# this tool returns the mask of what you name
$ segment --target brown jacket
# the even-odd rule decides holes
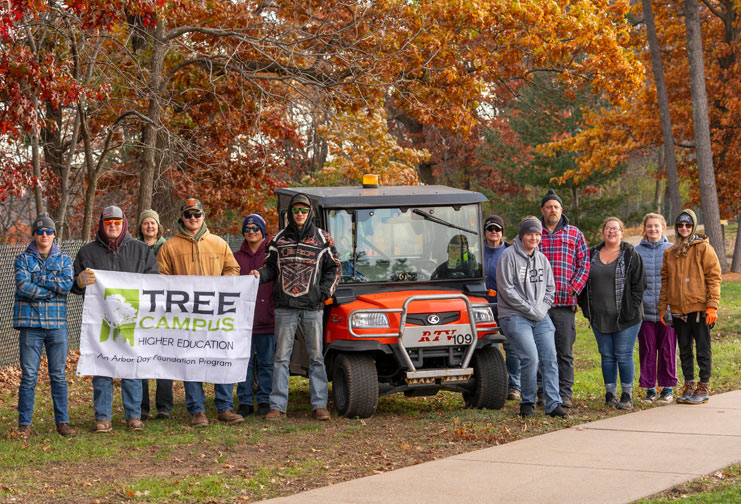
[[[659,301],[659,313],[664,313],[668,304],[672,313],[681,314],[704,311],[709,307],[718,308],[720,296],[721,270],[718,258],[706,236],[698,234],[695,239],[691,242],[686,256],[677,257],[674,253],[677,244],[664,251],[661,273],[662,280]]]
[[[181,231],[162,245],[157,256],[157,261],[160,273],[167,275],[234,276],[239,275],[240,267],[226,241],[205,229],[198,233],[195,238]]]

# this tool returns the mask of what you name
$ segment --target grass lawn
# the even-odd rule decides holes
[[[93,415],[91,379],[74,375],[76,360],[71,355],[68,370],[71,421],[80,433],[76,438],[64,439],[55,434],[48,378],[42,373],[37,390],[33,434],[29,442],[15,438],[18,368],[0,368],[0,435],[8,439],[0,443],[0,502],[33,503],[205,502],[214,503],[249,502],[293,493],[503,443],[623,413],[605,408],[600,366],[595,340],[583,319],[579,318],[575,351],[576,369],[575,402],[569,420],[551,419],[540,408],[532,420],[519,419],[517,402],[509,402],[499,411],[464,409],[460,394],[441,393],[433,397],[406,398],[401,394],[381,398],[377,414],[365,420],[333,417],[332,422],[318,423],[312,419],[306,379],[292,377],[288,419],[278,423],[268,423],[253,416],[234,428],[216,423],[204,429],[192,430],[185,407],[182,384],[176,384],[175,417],[169,420],[149,420],[143,432],[130,432],[125,429],[118,386],[114,406],[114,434],[98,435],[91,433]],[[741,388],[738,363],[741,359],[741,274],[724,281],[719,322],[713,332],[713,393]],[[709,477],[722,482],[737,478],[741,468],[728,468],[726,477]],[[216,415],[211,399],[207,413],[214,422]],[[739,502],[738,494],[729,493],[726,502]],[[636,409],[660,407],[636,402]],[[697,502],[724,502],[715,497]],[[716,494],[735,491],[732,485]],[[691,488],[708,489],[707,482]],[[702,497],[690,488],[681,491]],[[214,394],[206,387],[209,399]]]

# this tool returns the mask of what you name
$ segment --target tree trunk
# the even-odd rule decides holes
[[[738,231],[741,230],[741,213],[739,213],[737,220],[738,226],[734,248],[734,251],[732,260],[731,271],[737,273],[741,273],[741,232]]]
[[[151,36],[152,50],[149,71],[149,103],[147,116],[150,120],[145,123],[142,130],[142,141],[143,149],[141,157],[140,182],[137,213],[137,219],[143,210],[151,209],[154,186],[154,179],[157,157],[157,139],[161,125],[161,92],[163,78],[162,74],[166,50],[164,42],[165,28],[164,18],[159,18]]]
[[[723,274],[728,271],[725,248],[723,241],[712,154],[702,48],[701,31],[697,0],[684,0],[685,18],[687,37],[687,51],[689,63],[691,92],[692,97],[695,144],[702,212],[706,233],[718,256]]]
[[[669,215],[670,222],[672,222],[682,209],[682,205],[679,187],[679,180],[676,162],[676,158],[668,96],[664,74],[663,63],[660,52],[652,8],[650,0],[642,0],[643,9],[654,77],[656,86],[662,132],[664,155],[666,166],[667,182],[671,211]]]

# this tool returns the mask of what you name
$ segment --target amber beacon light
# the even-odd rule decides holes
[[[379,188],[379,180],[377,174],[364,174],[362,180],[363,188]]]

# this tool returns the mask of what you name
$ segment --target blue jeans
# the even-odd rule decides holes
[[[275,339],[274,334],[252,334],[252,350],[247,371],[246,380],[237,384],[237,394],[240,405],[253,405],[253,390],[252,390],[255,362],[257,362],[258,370],[257,372],[258,390],[256,395],[258,404],[269,404],[270,395],[272,387],[275,350]]]
[[[190,382],[186,381],[184,384],[186,398],[185,403],[189,414],[194,415],[201,412],[205,412],[205,396],[202,382]],[[233,410],[233,390],[234,384],[214,384],[215,405],[218,413],[222,413],[228,410]]]
[[[299,321],[302,328],[307,352],[309,357],[309,381],[312,409],[326,408],[328,399],[328,381],[323,358],[322,342],[323,310],[315,311],[279,308],[275,310],[276,348],[272,388],[269,401],[271,409],[276,409],[285,412],[287,408],[290,375],[289,366],[296,331]]]
[[[95,417],[96,420],[111,420],[112,416],[113,390],[114,389],[113,378],[101,376],[94,376],[92,380],[93,384]],[[121,394],[125,417],[127,421],[133,418],[141,418],[142,387],[140,379],[121,379]]]
[[[596,328],[592,327],[597,341],[599,351],[601,355],[601,364],[604,384],[617,384],[618,370],[620,375],[620,383],[631,389],[634,379],[634,363],[633,354],[636,341],[641,325],[640,323],[618,332],[608,333],[600,333]]]
[[[54,329],[32,328],[21,328],[19,336],[20,362],[22,373],[18,396],[18,422],[19,426],[31,425],[35,399],[35,390],[41,358],[42,350],[45,346],[48,362],[48,368],[54,411],[55,423],[69,423],[67,384],[65,376],[65,370],[68,348],[68,338],[67,327]]]
[[[548,315],[538,323],[520,316],[501,318],[501,325],[505,335],[509,340],[512,348],[520,359],[521,369],[521,404],[536,404],[537,376],[539,365],[542,372],[546,412],[550,413],[561,404],[561,397],[559,391],[559,385],[558,366],[555,345],[555,328]]]
[[[508,341],[502,344],[505,352],[507,373],[508,373],[508,390],[515,390],[520,391],[521,387],[521,380],[520,376],[521,372],[521,365],[520,360],[512,347],[511,343]]]

